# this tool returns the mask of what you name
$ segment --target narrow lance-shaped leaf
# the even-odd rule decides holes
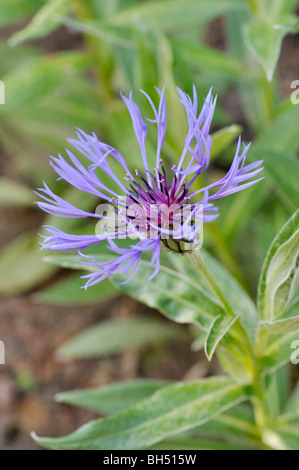
[[[201,327],[203,330],[208,331],[212,320],[220,314],[224,314],[224,310],[214,296],[196,281],[185,274],[162,264],[158,276],[149,281],[148,280],[153,271],[153,267],[149,266],[147,262],[141,260],[138,270],[139,275],[134,277],[129,283],[118,286],[129,295],[148,306],[157,309],[168,318],[179,323],[194,323]],[[95,270],[77,262],[78,256],[71,255],[51,256],[47,255],[43,260],[65,268],[78,269]],[[100,255],[95,257],[96,262],[104,262],[116,259],[112,256]],[[113,278],[117,284],[124,280],[119,274]]]
[[[274,322],[261,322],[259,326],[258,338],[257,343],[257,348],[262,350],[267,343],[270,338],[274,336],[287,334],[299,331],[299,316],[278,320]]]
[[[261,349],[259,362],[263,374],[267,374],[272,371],[274,371],[283,365],[289,363],[293,355],[297,357],[296,349],[294,350],[293,346],[297,347],[298,335],[298,329],[295,329],[293,332],[275,336],[270,339],[266,348]]]
[[[284,410],[289,416],[291,420],[294,416],[295,415],[298,419],[299,417],[299,382],[297,382],[296,386],[286,404],[285,410]],[[298,346],[299,348],[299,343]]]
[[[237,319],[238,317],[236,316],[232,318],[227,316],[223,316],[219,315],[213,322],[207,335],[205,342],[205,352],[208,359],[211,360],[217,346],[226,333],[232,325]]]
[[[119,286],[129,295],[141,302],[160,311],[169,318],[179,323],[193,323],[197,324],[204,330],[208,330],[213,319],[220,314],[224,314],[223,308],[213,295],[211,294],[199,284],[182,273],[165,266],[161,266],[158,276],[148,281],[153,269],[144,263],[139,266],[139,275],[134,277],[129,283]]]
[[[174,48],[174,53],[182,54],[187,63],[199,69],[210,70],[214,71],[221,75],[227,76],[235,80],[238,79],[243,80],[247,78],[246,69],[242,64],[229,56],[211,47],[200,44],[195,44],[189,41],[174,38],[173,40],[171,37],[171,43]]]
[[[267,19],[256,19],[245,26],[244,30],[245,42],[249,50],[257,61],[263,68],[268,80],[271,81],[273,77],[274,71],[280,54],[281,44],[283,39],[286,34],[293,31],[297,21],[296,17],[291,15],[282,15],[273,21]]]
[[[122,412],[139,401],[149,397],[154,393],[165,386],[169,385],[169,381],[157,380],[145,380],[139,380],[123,382],[92,389],[87,389],[63,392],[56,395],[55,399],[59,402],[68,404],[88,409],[99,413],[110,414],[116,414]]]
[[[297,282],[296,270],[298,269],[297,260],[299,253],[299,209],[286,223],[273,241],[266,256],[259,281],[258,296],[259,308],[262,319],[272,321],[277,317],[277,315],[282,313],[290,299],[289,296],[294,290],[293,281]]]
[[[282,441],[282,449],[285,450],[298,450],[299,432],[299,420],[296,420],[298,421],[292,424],[290,423],[278,427],[274,430],[280,437]]]
[[[167,386],[148,399],[142,401],[124,412],[110,418],[93,421],[68,436],[60,438],[40,438],[33,434],[34,439],[40,444],[51,449],[81,449],[114,450],[139,449],[148,447],[168,437],[193,428],[211,419],[215,416],[248,398],[249,390],[243,385],[235,383],[223,377],[218,377],[195,382],[183,383]]]
[[[282,154],[273,150],[268,149],[264,152],[262,148],[260,150],[264,160],[266,170],[275,184],[278,190],[278,194],[282,196],[282,201],[285,201],[287,206],[292,210],[296,210],[299,205],[299,193],[298,189],[299,173],[299,161],[286,154]]]
[[[184,29],[199,25],[211,20],[216,17],[233,10],[245,10],[244,5],[238,1],[234,0],[228,0],[224,2],[220,0],[189,0],[185,1],[179,0],[166,0],[162,2],[158,1],[153,1],[140,4],[132,8],[128,8],[107,18],[107,24],[122,25],[132,24],[136,19],[149,24],[161,31],[169,31],[173,29]]]
[[[0,107],[0,112],[3,113],[14,110],[29,103],[30,105],[50,93],[64,80],[66,75],[70,73],[67,63],[63,61],[59,61],[59,55],[48,57],[47,58],[41,57],[29,61],[16,70],[11,71],[1,78],[5,84],[6,101],[4,105]]]
[[[42,37],[46,35],[59,26],[56,16],[57,14],[64,15],[70,10],[71,6],[71,0],[50,0],[37,12],[29,24],[22,30],[17,32],[10,38],[9,43],[11,46],[15,46],[27,40]]]
[[[80,277],[80,273],[76,273],[34,294],[33,299],[38,302],[55,305],[74,305],[79,303],[81,304],[98,302],[102,300],[110,299],[118,295],[119,291],[116,285],[112,284],[109,279],[102,281],[100,284],[93,286],[88,290],[82,289],[82,280]]]
[[[57,350],[57,356],[61,359],[85,358],[94,357],[101,357],[113,354],[117,354],[126,349],[138,348],[171,341],[177,339],[187,339],[188,335],[180,328],[151,319],[141,318],[131,318],[126,320],[107,320],[91,327],[72,338]]]
[[[231,274],[205,250],[201,249],[202,256],[209,269],[214,276],[219,286],[226,297],[236,317],[240,317],[240,320],[244,327],[249,337],[254,344],[256,336],[258,317],[256,309],[253,302],[245,291]]]

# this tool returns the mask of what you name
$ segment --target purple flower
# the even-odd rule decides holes
[[[218,209],[213,205],[213,201],[251,186],[262,179],[251,180],[262,171],[262,160],[246,165],[245,160],[250,145],[241,147],[240,137],[231,167],[223,178],[201,189],[192,190],[192,186],[200,174],[208,169],[212,142],[210,128],[216,103],[211,90],[204,101],[202,109],[198,112],[198,101],[195,87],[193,87],[193,99],[178,88],[179,100],[185,109],[188,121],[188,131],[178,165],[166,169],[161,159],[161,152],[165,138],[167,117],[164,90],[157,90],[159,97],[159,105],[157,109],[150,97],[142,90],[153,111],[153,119],[144,119],[130,92],[129,98],[122,96],[130,114],[135,134],[139,145],[144,168],[144,172],[140,173],[136,170],[134,176],[130,171],[123,156],[114,148],[100,141],[95,134],[89,135],[80,130],[77,133],[78,140],[69,139],[69,143],[81,154],[89,160],[89,164],[86,168],[73,153],[67,150],[68,162],[60,154],[57,158],[51,157],[50,163],[60,177],[83,192],[91,193],[106,203],[94,213],[84,211],[65,201],[53,193],[45,183],[38,194],[45,202],[38,202],[39,207],[52,215],[71,218],[93,218],[97,220],[97,229],[93,235],[72,235],[50,226],[45,227],[49,234],[43,237],[42,249],[60,250],[77,249],[81,257],[78,262],[91,267],[93,272],[84,277],[88,279],[85,288],[101,281],[111,275],[121,273],[127,275],[126,283],[134,276],[144,252],[151,252],[151,265],[155,266],[151,279],[159,272],[161,246],[179,252],[192,250],[198,244],[199,234],[203,222],[213,221],[218,215]],[[108,244],[107,248],[115,254],[113,261],[97,263],[94,257],[83,254],[81,250],[105,240]],[[146,150],[146,142],[148,125],[145,121],[156,124],[157,128],[156,163],[154,168],[149,168]],[[128,248],[122,248],[114,240],[129,237],[136,241]],[[111,162],[117,163],[123,173],[121,180],[111,168]],[[106,183],[110,178],[112,184]],[[105,176],[105,183],[101,180]]]

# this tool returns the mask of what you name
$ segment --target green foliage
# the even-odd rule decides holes
[[[127,349],[135,349],[161,343],[165,343],[175,339],[185,339],[189,337],[178,328],[164,324],[161,321],[157,322],[152,319],[130,318],[130,319],[102,321],[100,324],[93,326],[74,337],[57,350],[57,356],[60,360],[96,357],[101,357],[122,352]]]
[[[273,77],[274,71],[279,58],[282,41],[285,35],[295,30],[298,22],[297,17],[290,15],[283,15],[270,19],[267,14],[267,18],[255,19],[246,25],[244,29],[245,42],[249,50],[253,55],[256,60],[262,67],[266,75],[267,80],[271,81]]]
[[[299,241],[299,210],[288,221],[275,238],[267,254],[262,271],[259,283],[259,292],[258,296],[260,313],[262,318],[271,321],[283,313],[298,284],[298,277],[296,273],[298,269]]]
[[[191,429],[203,423],[247,398],[248,392],[244,386],[236,384],[223,377],[218,377],[204,380],[199,382],[179,383],[167,386],[157,392],[151,397],[140,402],[119,414],[103,420],[98,420],[91,422],[72,434],[62,438],[40,438],[33,436],[37,442],[46,447],[53,449],[115,449],[138,449],[149,446],[169,436],[177,434],[183,430]]]
[[[33,295],[33,299],[37,302],[54,305],[73,305],[94,303],[102,300],[111,299],[117,296],[119,292],[116,285],[114,285],[108,280],[103,281],[100,285],[96,285],[92,288],[87,290],[83,289],[83,282],[77,272],[67,278],[57,282],[53,285],[37,292],[37,293]]]
[[[195,82],[201,99],[212,85],[219,98],[214,122],[210,177],[213,182],[226,171],[234,154],[234,140],[243,128],[255,140],[248,154],[250,162],[264,158],[264,181],[219,203],[221,218],[205,226],[204,247],[193,260],[169,254],[163,255],[160,276],[147,281],[153,270],[145,261],[141,263],[138,274],[129,284],[117,286],[123,279],[117,276],[85,291],[80,274],[87,268],[77,263],[78,253],[54,255],[38,252],[38,237],[32,230],[9,242],[0,252],[0,296],[14,296],[35,290],[31,298],[40,303],[71,305],[110,300],[122,292],[163,314],[168,321],[156,321],[139,316],[124,320],[109,319],[72,338],[58,350],[59,357],[64,359],[100,357],[190,338],[182,327],[170,325],[169,320],[194,326],[208,360],[216,355],[228,378],[217,377],[190,383],[171,384],[155,380],[123,383],[94,389],[62,393],[56,398],[60,401],[114,416],[92,422],[69,436],[57,439],[36,438],[39,443],[49,448],[136,449],[298,449],[299,430],[298,385],[289,399],[290,379],[286,371],[293,350],[291,344],[299,339],[298,260],[299,253],[298,224],[298,197],[298,130],[299,106],[280,99],[280,80],[276,73],[282,42],[286,34],[298,32],[298,19],[294,14],[297,0],[146,0],[120,0],[105,2],[89,0],[2,0],[0,7],[0,27],[9,26],[12,36],[4,30],[0,44],[0,79],[5,83],[5,104],[0,106],[0,145],[8,171],[0,179],[0,205],[3,210],[35,211],[33,189],[45,178],[59,195],[87,210],[93,210],[99,201],[74,189],[69,191],[55,181],[48,160],[48,153],[55,155],[66,147],[65,137],[73,137],[75,128],[96,132],[106,141],[120,150],[133,170],[140,165],[138,149],[128,116],[119,97],[119,91],[143,89],[153,95],[154,86],[165,86],[168,111],[168,129],[165,142],[165,158],[175,164],[184,143],[186,118],[177,98],[176,85],[189,92]],[[73,49],[51,50],[44,49],[49,33],[53,36],[60,24],[77,34],[78,44]],[[57,220],[48,216],[43,222],[77,233],[89,233],[95,229],[77,220]],[[207,41],[210,21],[222,19],[224,39],[219,48]],[[74,274],[39,290],[43,283],[52,279],[60,268],[77,269]],[[113,259],[102,247],[95,247],[95,260],[101,262]],[[155,158],[155,133],[149,131],[148,155],[152,162]],[[257,301],[255,306],[256,276],[261,267]],[[239,108],[242,113],[231,118],[226,111]],[[211,182],[202,175],[199,185]],[[146,117],[152,117],[150,108],[146,107]],[[246,399],[251,406],[237,405]]]
[[[77,406],[84,408],[103,414],[116,414],[124,411],[141,400],[148,398],[157,391],[170,383],[166,381],[150,380],[134,380],[136,381],[123,382],[105,386],[100,388],[88,389],[60,393],[56,395],[55,399],[59,402]]]

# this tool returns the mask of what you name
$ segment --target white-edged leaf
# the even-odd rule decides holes
[[[156,277],[149,281],[148,280],[152,273],[154,268],[145,261],[141,261],[139,265],[138,272],[130,282],[119,286],[127,294],[150,307],[155,308],[161,312],[170,319],[179,323],[195,323],[203,329],[207,331],[213,318],[225,312],[213,295],[193,279],[181,272],[162,264],[159,273]],[[82,265],[77,262],[79,256],[69,255],[57,255],[51,256],[47,255],[44,260],[62,267],[67,268],[92,271],[95,269]],[[114,260],[116,256],[110,255],[100,255],[95,257],[96,263],[101,263]],[[113,277],[116,283],[124,281],[124,277],[118,275]]]
[[[224,316],[219,315],[212,323],[210,327],[209,331],[205,340],[205,353],[208,359],[211,360],[217,346],[226,333],[236,320],[237,320],[238,316],[232,318],[226,315]]]
[[[60,438],[45,438],[37,437],[34,433],[33,438],[42,446],[53,449],[81,449],[114,450],[139,449],[148,447],[166,438],[191,429],[209,420],[235,405],[247,399],[249,395],[248,388],[223,377],[216,377],[188,383],[179,383],[165,387],[147,399],[128,409],[124,412],[110,418],[93,421],[85,425],[70,435]]]
[[[280,335],[276,335],[269,339],[267,346],[260,350],[259,355],[260,353],[259,363],[264,375],[269,373],[276,370],[280,367],[285,364],[290,363],[292,356],[296,352],[293,347],[298,340],[298,330],[294,330],[293,332]]]
[[[278,320],[273,322],[269,322],[265,321],[260,323],[259,327],[258,338],[258,343],[262,342],[266,343],[268,339],[273,336],[295,332],[297,330],[299,330],[299,316]]]
[[[269,249],[264,262],[259,282],[258,295],[259,308],[262,320],[273,321],[277,316],[283,312],[287,305],[294,288],[293,282],[299,280],[295,274],[298,267],[297,262],[299,251],[299,211],[298,209],[282,228],[273,241]]]

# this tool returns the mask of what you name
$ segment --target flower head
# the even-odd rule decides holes
[[[212,142],[210,128],[216,103],[211,90],[205,100],[202,108],[198,113],[198,101],[195,86],[192,98],[178,88],[179,100],[185,109],[188,121],[188,130],[185,140],[185,144],[178,163],[171,168],[165,168],[161,154],[166,132],[167,117],[164,90],[157,90],[159,97],[159,104],[157,109],[148,94],[142,91],[153,110],[154,118],[145,120],[157,126],[156,162],[154,168],[149,168],[146,147],[148,125],[143,118],[137,105],[132,99],[132,92],[128,98],[122,95],[123,100],[129,111],[144,166],[144,171],[132,174],[124,158],[118,150],[100,141],[95,134],[89,135],[80,130],[77,133],[77,140],[69,138],[69,143],[90,162],[86,168],[73,153],[67,150],[68,162],[60,155],[56,158],[52,157],[50,162],[59,177],[80,190],[94,195],[104,202],[104,210],[98,210],[94,213],[84,211],[55,195],[45,183],[38,194],[44,201],[38,203],[39,207],[49,213],[60,217],[75,218],[93,218],[98,221],[96,234],[76,235],[66,233],[54,227],[46,226],[49,235],[44,237],[41,249],[61,250],[78,249],[81,258],[78,262],[93,267],[93,272],[87,275],[86,287],[101,281],[111,275],[121,273],[127,275],[126,283],[135,275],[143,252],[151,252],[151,265],[155,266],[151,278],[158,273],[160,264],[160,251],[162,246],[177,252],[192,250],[199,244],[199,235],[203,222],[213,221],[218,215],[218,209],[214,205],[214,200],[224,197],[253,185],[263,178],[251,180],[262,171],[262,160],[245,165],[246,155],[250,145],[242,147],[240,137],[230,169],[223,178],[201,189],[193,189],[200,174],[206,171],[209,165]],[[82,253],[85,248],[103,241],[108,243],[107,248],[115,254],[115,260],[98,264],[93,257],[89,257]],[[128,248],[122,248],[114,240],[129,237],[136,242]],[[123,173],[121,180],[111,167],[112,161],[117,163]],[[104,184],[101,176],[105,175],[105,181],[110,179],[113,184]]]

